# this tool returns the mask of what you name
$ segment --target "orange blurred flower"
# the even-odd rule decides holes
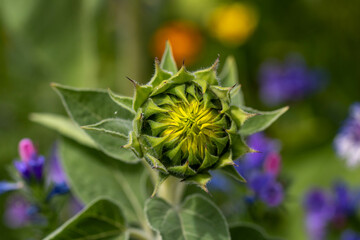
[[[175,22],[170,22],[166,24],[155,32],[151,45],[153,53],[156,57],[161,58],[163,52],[165,48],[165,44],[168,39],[171,44],[175,60],[179,66],[185,59],[187,64],[192,63],[200,52],[202,47],[203,39],[199,29],[196,25],[188,22],[177,21]]]
[[[208,25],[210,33],[216,38],[225,44],[230,45],[237,46],[243,44],[252,34],[257,26],[258,22],[258,16],[256,10],[252,7],[248,5],[241,3],[236,3],[228,5],[224,5],[217,8],[211,13],[209,18]]]

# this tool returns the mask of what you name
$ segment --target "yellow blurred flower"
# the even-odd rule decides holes
[[[185,59],[187,64],[191,64],[195,60],[197,56],[200,52],[202,47],[203,39],[199,29],[196,25],[189,22],[178,21],[174,22],[170,22],[166,24],[157,30],[154,35],[151,46],[154,55],[160,59],[165,48],[165,44],[168,39],[171,44],[175,60],[179,66]]]
[[[210,33],[216,38],[225,44],[230,45],[237,46],[243,44],[252,34],[256,28],[258,23],[258,16],[256,10],[252,7],[246,4],[240,3],[236,3],[228,5],[224,5],[217,8],[211,13],[209,18],[208,25]]]

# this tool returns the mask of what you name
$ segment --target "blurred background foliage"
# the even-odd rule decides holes
[[[238,67],[238,73],[247,105],[264,110],[269,110],[276,107],[261,101],[259,72],[263,63],[273,58],[282,63],[290,53],[302,56],[307,68],[321,70],[323,87],[301,99],[284,101],[277,105],[290,105],[290,109],[267,133],[272,137],[277,138],[282,142],[283,170],[292,180],[285,210],[286,221],[281,228],[267,230],[288,239],[306,239],[303,220],[302,196],[306,190],[313,186],[327,186],[335,180],[343,177],[351,186],[358,184],[359,169],[348,170],[333,151],[332,142],[342,122],[346,117],[350,104],[360,100],[360,36],[359,28],[360,1],[354,0],[268,0],[238,1],[206,0],[62,0],[51,1],[39,0],[0,0],[0,157],[0,179],[7,178],[6,166],[17,157],[17,142],[24,137],[32,137],[44,153],[56,138],[56,134],[29,121],[29,112],[46,112],[63,113],[63,108],[48,83],[55,82],[80,87],[91,87],[110,88],[119,93],[131,96],[133,92],[131,83],[126,80],[126,76],[144,84],[149,80],[154,70],[153,61],[155,57],[160,57],[167,39],[171,41],[178,64],[184,63],[190,70],[211,65],[220,54],[221,64],[229,54],[235,57]],[[0,230],[15,234],[1,224]],[[3,207],[4,197],[0,203]]]

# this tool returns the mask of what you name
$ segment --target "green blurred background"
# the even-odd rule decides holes
[[[160,57],[165,41],[170,38],[179,64],[184,58],[186,66],[191,70],[211,65],[220,53],[220,69],[226,57],[232,54],[237,61],[240,81],[247,105],[262,110],[271,110],[259,100],[258,78],[260,65],[269,58],[283,59],[290,53],[296,52],[303,56],[309,68],[318,68],[324,70],[327,76],[326,88],[302,101],[290,103],[290,110],[267,132],[270,136],[281,140],[285,174],[292,179],[285,211],[286,220],[282,229],[268,230],[284,238],[295,240],[306,239],[301,206],[303,193],[312,186],[329,186],[335,179],[344,178],[351,185],[358,185],[360,170],[348,170],[343,162],[337,159],[332,147],[332,141],[348,112],[349,104],[360,100],[360,33],[359,28],[360,0],[268,0],[238,1],[241,5],[246,6],[239,14],[245,22],[236,36],[225,34],[238,26],[238,21],[221,27],[224,17],[219,12],[221,5],[234,3],[235,1],[207,0],[77,0],[0,0],[0,179],[9,179],[6,168],[17,156],[17,142],[24,137],[31,137],[39,147],[41,152],[46,154],[56,137],[55,133],[29,121],[29,114],[33,112],[64,113],[61,104],[49,84],[55,82],[80,87],[91,87],[110,88],[119,93],[131,96],[133,92],[131,83],[126,80],[126,76],[143,83],[149,81],[154,69],[154,56]],[[16,239],[16,231],[7,229],[1,223],[0,232],[9,239]],[[5,196],[0,197],[0,214],[2,215]]]

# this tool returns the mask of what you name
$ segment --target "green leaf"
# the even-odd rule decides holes
[[[230,56],[227,58],[221,73],[219,75],[219,81],[221,86],[226,87],[232,87],[236,84],[239,84],[238,76],[238,72],[234,56]],[[231,96],[231,105],[239,106],[243,106],[244,104],[244,99],[243,94],[240,89],[239,91],[238,91],[232,95]]]
[[[242,109],[249,113],[257,114],[258,115],[252,117],[245,121],[243,125],[240,130],[240,134],[244,136],[247,136],[264,130],[268,127],[274,122],[283,114],[288,110],[288,107],[284,107],[280,109],[274,111],[270,111],[268,112],[255,110],[247,107],[242,107]]]
[[[59,94],[66,109],[71,118],[80,126],[84,126],[102,123],[103,120],[108,119],[118,119],[131,121],[134,117],[134,113],[128,109],[120,106],[111,99],[107,91],[97,90],[89,90],[79,89],[53,84],[54,89]],[[117,142],[118,138],[103,132],[88,130],[86,132],[94,141],[103,152],[112,157],[127,162],[136,162],[140,160],[128,149],[122,149],[121,146],[126,144],[127,140]],[[128,137],[129,132],[122,132]]]
[[[94,141],[75,124],[72,120],[67,117],[61,115],[46,113],[32,113],[29,117],[31,121],[38,123],[44,126],[56,131],[61,134],[89,147],[98,148]]]
[[[188,197],[181,206],[172,206],[164,200],[160,198],[155,198],[147,200],[145,208],[145,212],[148,220],[152,228],[160,232],[163,240],[226,240],[230,240],[230,234],[226,220],[220,211],[213,202],[201,195],[196,194]]]
[[[237,223],[230,227],[230,229],[231,239],[235,240],[239,239],[250,240],[275,240],[275,238],[272,238],[268,236],[267,235],[262,228],[254,224],[250,223]]]
[[[113,92],[109,89],[108,88],[108,92],[111,99],[120,106],[134,113],[135,115],[135,113],[132,107],[133,103],[133,99],[130,97],[119,95]]]
[[[121,210],[114,202],[108,199],[100,199],[91,203],[83,210],[65,223],[55,231],[43,240],[57,240],[80,239],[90,239],[94,240],[107,239],[114,239],[114,237],[120,238],[120,236],[126,235],[126,228],[127,228],[125,220]]]
[[[110,118],[119,118],[127,120],[132,120],[134,117],[134,113],[125,108],[122,107],[115,103],[109,96],[107,91],[101,90],[93,90],[79,89],[61,85],[57,84],[51,84],[55,90],[60,96],[65,107],[68,113],[75,122],[80,126],[88,125],[97,123],[105,119]]]
[[[169,41],[166,42],[165,50],[162,57],[161,61],[160,66],[162,69],[170,72],[173,74],[174,74],[178,71],[177,66],[175,60],[173,56],[171,45]]]
[[[60,153],[64,169],[68,177],[71,189],[77,197],[85,203],[89,203],[100,196],[108,197],[116,202],[122,207],[125,217],[131,223],[135,222],[145,224],[143,209],[145,201],[150,194],[146,188],[147,183],[149,179],[149,173],[142,164],[127,164],[110,158],[98,151],[80,145],[68,139],[63,139],[60,143]]]
[[[129,149],[124,148],[122,147],[128,143],[128,135],[132,128],[132,122],[128,120],[118,119],[106,119],[95,124],[84,126],[82,126],[82,129],[96,140],[99,144],[101,150],[105,153],[110,156],[128,163],[135,163],[140,161],[140,159],[134,155],[134,153]]]
[[[127,137],[128,133],[132,130],[132,121],[120,119],[112,118],[114,119],[106,119],[99,122],[95,124],[83,126],[81,128],[86,130],[90,130],[102,132],[106,133],[110,135],[114,135],[124,139],[127,140],[128,136]]]

